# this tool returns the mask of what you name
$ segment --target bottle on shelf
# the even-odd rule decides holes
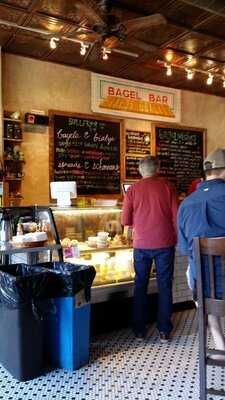
[[[6,206],[10,205],[11,206],[20,205],[21,199],[22,199],[21,192],[21,185],[22,179],[24,175],[23,169],[24,159],[24,154],[21,148],[22,138],[22,126],[21,115],[19,111],[11,112],[4,111],[4,130],[3,151],[4,157],[3,161],[4,179],[5,182],[8,186],[8,195],[4,194],[3,196],[4,200],[4,205]],[[19,192],[20,196],[15,195]]]

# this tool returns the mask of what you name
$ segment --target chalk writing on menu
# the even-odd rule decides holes
[[[87,194],[115,194],[120,193],[120,126],[119,122],[115,122],[103,120],[98,120],[86,118],[79,118],[62,115],[54,115],[54,179],[58,181],[67,181],[76,180],[78,195]]]
[[[145,155],[150,154],[151,144],[151,140],[150,133],[148,132],[135,131],[127,130],[126,133],[126,153],[141,154]]]
[[[139,162],[141,157],[127,156],[126,155],[125,162],[125,167],[126,179],[132,180],[141,178],[141,176],[139,173],[138,166],[139,168]]]
[[[161,175],[166,177],[175,184],[178,193],[187,192],[189,186],[192,180],[201,176],[203,157],[203,132],[179,128],[156,127],[156,152],[161,161],[161,168],[160,166]]]

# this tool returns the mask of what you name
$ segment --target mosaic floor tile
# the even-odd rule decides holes
[[[71,372],[63,370],[55,370],[29,382],[19,382],[13,379],[4,368],[0,366],[0,399],[5,400],[161,400],[199,400],[198,349],[197,323],[195,309],[174,314],[174,332],[172,340],[168,343],[162,345],[159,341],[155,326],[151,326],[145,340],[141,342],[135,339],[130,329],[125,329],[98,336],[91,340],[91,357],[89,365],[77,371]],[[209,384],[216,387],[225,386],[225,369],[212,367],[209,371]],[[208,396],[210,400],[223,400],[218,397]]]

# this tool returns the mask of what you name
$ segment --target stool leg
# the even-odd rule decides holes
[[[200,384],[200,400],[206,400],[207,398],[207,392],[206,388],[207,386],[207,382],[206,377],[207,379],[206,372],[206,320],[203,313],[203,309],[198,308],[199,318],[199,364]]]
[[[221,318],[217,317],[213,315],[208,315],[208,324],[209,330],[212,336],[214,342],[215,348],[215,349],[220,350],[225,350],[225,340],[221,324]],[[225,360],[225,356],[219,355],[217,356],[213,356],[214,359],[221,360]]]

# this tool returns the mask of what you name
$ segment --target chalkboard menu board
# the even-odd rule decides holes
[[[182,127],[165,126],[155,125],[154,129],[156,138],[156,153],[161,161],[161,175],[166,177],[174,183],[177,189],[178,193],[187,192],[189,186],[192,180],[201,176],[203,158],[204,144],[204,130]]]
[[[138,166],[139,168],[139,162],[141,157],[127,156],[125,158],[125,179],[130,180],[140,179],[141,177],[141,175],[139,173]]]
[[[54,114],[52,111],[52,132],[53,146],[52,179],[56,181],[67,181],[76,180],[78,195],[113,194],[120,194],[120,122],[101,118],[101,119],[78,115]]]
[[[151,136],[150,132],[135,131],[127,130],[126,131],[126,153],[139,154],[145,155],[150,154],[151,146]]]

